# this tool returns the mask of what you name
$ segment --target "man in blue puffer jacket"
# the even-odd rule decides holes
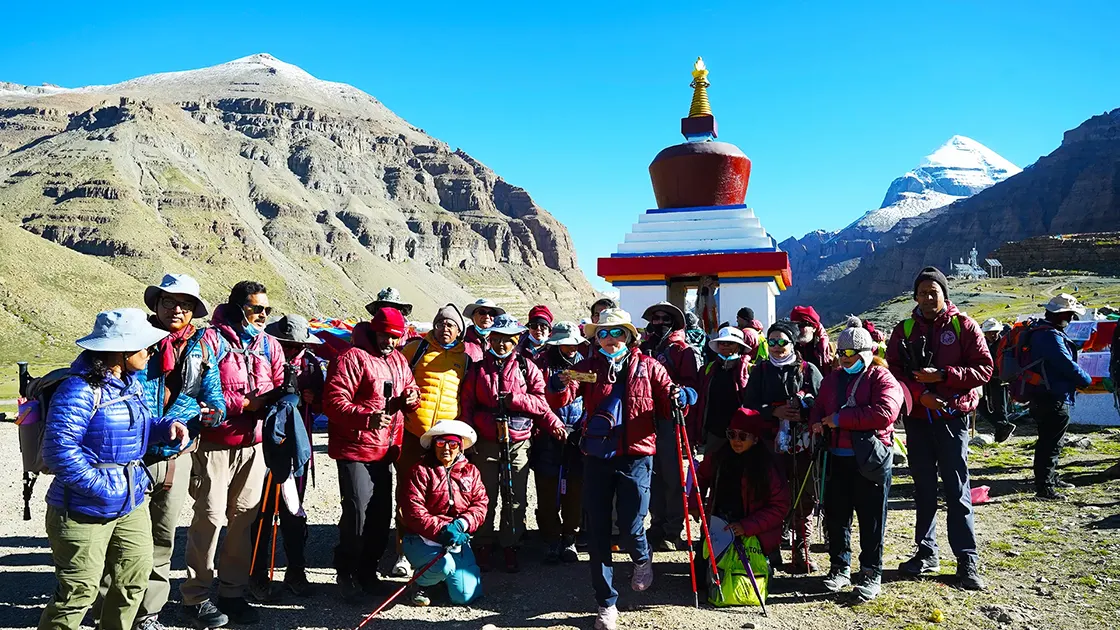
[[[1053,298],[1046,306],[1045,319],[1035,324],[1029,332],[1030,361],[1043,360],[1040,370],[1045,377],[1044,386],[1030,396],[1029,411],[1037,423],[1038,437],[1035,448],[1034,466],[1036,497],[1048,500],[1060,500],[1064,498],[1056,488],[1069,488],[1073,485],[1060,480],[1056,472],[1062,441],[1069,424],[1069,410],[1074,401],[1076,390],[1091,384],[1091,376],[1077,364],[1077,347],[1064,332],[1075,315],[1083,315],[1085,310],[1072,295],[1064,293]]]
[[[141,462],[149,441],[175,441],[184,446],[189,436],[184,424],[153,415],[136,374],[147,367],[151,347],[167,336],[167,332],[152,327],[140,309],[124,309],[99,313],[92,333],[76,342],[84,351],[71,365],[71,376],[61,382],[52,397],[46,418],[42,450],[44,463],[55,475],[47,494],[46,529],[59,586],[41,615],[39,628],[77,628],[97,596],[99,582],[107,569],[111,580],[100,615],[101,628],[131,629],[152,566],[151,524],[145,499],[148,477]]]

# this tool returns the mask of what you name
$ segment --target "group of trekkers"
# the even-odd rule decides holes
[[[939,477],[959,587],[982,591],[967,462],[969,414],[997,396],[993,356],[1003,327],[977,324],[951,304],[946,276],[931,266],[915,277],[913,313],[885,339],[870,322],[850,321],[833,344],[815,309],[803,306],[765,328],[747,306],[713,335],[700,335],[682,309],[665,301],[644,310],[644,331],[609,298],[597,299],[586,322],[556,321],[547,305],[534,306],[522,324],[492,300],[440,307],[423,337],[408,326],[412,308],[391,288],[367,307],[371,318],[354,326],[349,346],[329,352],[299,314],[273,317],[266,286],[249,280],[235,284],[225,303],[211,310],[194,278],[171,273],[143,293],[149,313],[131,307],[102,312],[50,402],[41,455],[53,474],[45,523],[59,584],[41,617],[40,628],[76,628],[90,610],[102,628],[155,630],[169,597],[175,526],[188,493],[195,502],[185,550],[187,578],[181,585],[181,615],[198,629],[256,623],[260,614],[247,598],[271,602],[285,589],[300,597],[315,592],[305,573],[306,514],[303,505],[312,417],[327,417],[328,455],[336,461],[342,506],[334,558],[338,591],[347,601],[375,603],[392,589],[376,570],[385,552],[396,549],[391,577],[415,576],[406,598],[415,605],[429,605],[437,591],[454,604],[470,604],[481,595],[482,572],[520,570],[531,470],[536,482],[536,518],[549,563],[579,561],[579,545],[586,544],[600,630],[618,627],[613,552],[629,554],[634,592],[653,586],[653,553],[688,550],[700,585],[739,580],[745,563],[757,601],[765,598],[756,582],[781,567],[789,574],[817,573],[810,551],[814,519],[823,514],[830,563],[821,584],[865,602],[879,594],[896,421],[905,424],[916,511],[915,555],[898,567],[908,577],[940,571],[935,530]],[[1049,377],[1029,401],[1039,428],[1034,477],[1040,498],[1059,498],[1056,465],[1074,391],[1089,382],[1063,329],[1082,308],[1071,295],[1053,299],[1031,342]],[[860,573],[852,575],[850,534],[853,513],[860,523]],[[282,584],[272,582],[278,526],[288,563]],[[1014,429],[998,405],[982,408],[1005,440]],[[292,407],[301,413],[302,427],[284,418]],[[701,517],[702,533],[693,532],[690,513]],[[788,564],[780,555],[784,540],[793,550]]]

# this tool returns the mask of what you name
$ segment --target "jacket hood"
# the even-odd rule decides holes
[[[376,333],[369,322],[362,321],[356,324],[352,332],[351,339],[353,346],[361,349],[375,356],[382,356],[376,345]]]

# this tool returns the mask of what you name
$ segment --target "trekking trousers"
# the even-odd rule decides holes
[[[612,508],[617,507],[617,522],[620,533],[620,543],[635,564],[652,559],[652,552],[646,536],[644,521],[649,509],[651,479],[653,472],[653,456],[617,456],[608,460],[589,456],[584,458],[584,487],[583,496],[592,585],[598,605],[604,607],[615,605],[619,594],[613,584],[614,567],[611,549]]]
[[[337,460],[342,512],[339,522],[339,542],[334,551],[334,565],[339,575],[351,577],[363,584],[377,583],[376,569],[388,545],[392,517],[393,479],[391,462],[385,461],[363,462]]]
[[[449,552],[438,562],[417,578],[416,583],[422,587],[433,586],[445,581],[450,601],[455,605],[467,605],[482,594],[481,573],[470,545],[461,545],[459,552]],[[420,536],[408,535],[403,538],[403,551],[410,564],[418,571],[439,555],[443,547],[426,544]]]
[[[519,546],[525,531],[529,469],[530,439],[510,444],[513,487],[511,508],[513,517],[512,530],[503,521],[505,495],[501,488],[505,475],[500,464],[500,446],[496,441],[480,440],[475,445],[477,455],[473,462],[480,471],[483,484],[489,498],[486,519],[475,535],[475,546],[490,545],[497,541],[502,548],[515,548]]]
[[[1062,441],[1067,431],[1070,419],[1068,403],[1049,395],[1033,397],[1029,404],[1030,413],[1037,423],[1038,437],[1036,441],[1033,466],[1036,492],[1040,492],[1053,488],[1057,479],[1057,471]]]
[[[914,484],[914,495],[916,508],[915,541],[921,555],[936,557],[938,551],[935,534],[938,503],[938,475],[940,477],[947,508],[946,522],[949,542],[957,559],[967,556],[974,558],[978,555],[975,534],[968,465],[968,417],[956,415],[942,418],[908,417],[905,422],[910,469]]]
[[[878,485],[864,477],[859,471],[855,456],[830,455],[830,471],[824,499],[831,567],[850,567],[851,555],[851,533],[853,512],[858,520],[860,539],[860,569],[881,576],[889,493],[892,477],[891,462],[888,458],[885,484]]]

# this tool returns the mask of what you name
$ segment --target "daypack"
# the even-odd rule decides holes
[[[619,379],[613,386],[611,392],[585,420],[580,450],[586,455],[602,459],[609,459],[621,454],[625,454],[626,447],[624,422],[627,381],[625,374],[619,374]]]
[[[1028,402],[1032,394],[1048,387],[1043,359],[1034,359],[1031,355],[1031,338],[1035,331],[1047,326],[1054,327],[1044,320],[1032,319],[1016,323],[1000,342],[997,350],[996,369],[998,378],[1009,385],[1008,394],[1016,402]]]

